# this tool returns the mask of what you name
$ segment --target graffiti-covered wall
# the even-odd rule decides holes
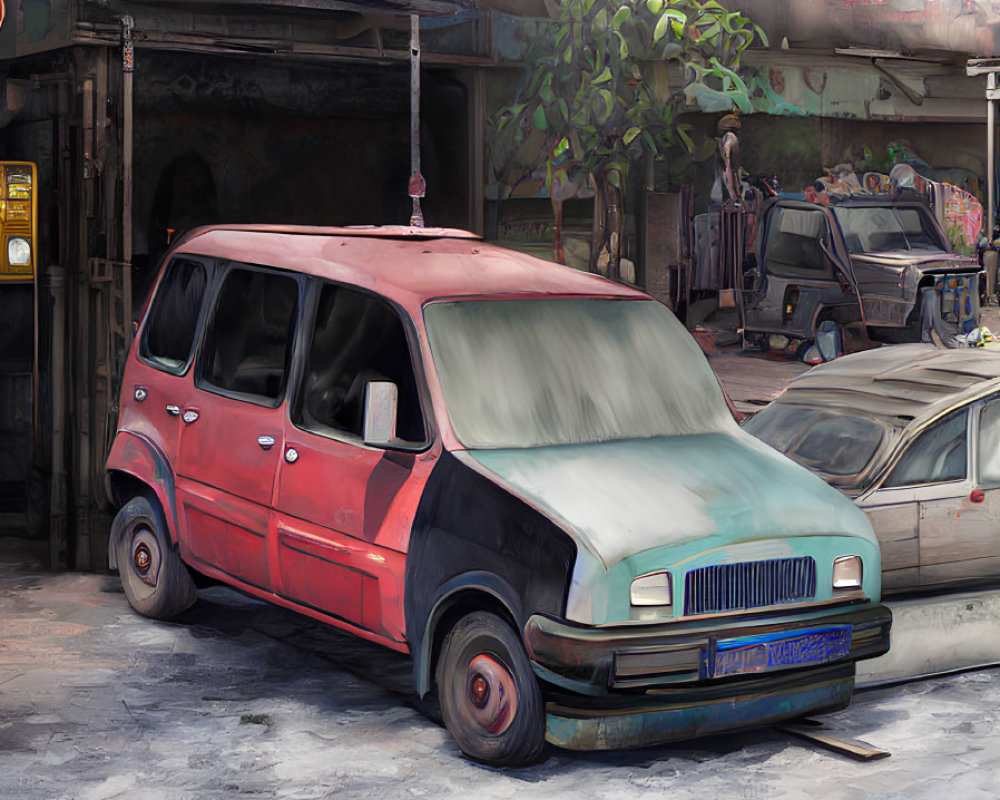
[[[948,51],[970,55],[989,55],[1000,52],[1000,0],[779,0],[722,0],[727,7],[742,9],[764,26],[776,44],[786,37],[792,47],[847,46],[851,45],[910,53],[922,51]]]

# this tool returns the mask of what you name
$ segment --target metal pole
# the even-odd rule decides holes
[[[411,85],[410,102],[411,118],[411,175],[409,183],[409,194],[412,199],[412,214],[410,220],[410,227],[424,227],[424,221],[420,201],[426,191],[426,184],[420,170],[420,55],[419,16],[414,14],[410,16],[411,28],[410,49]]]
[[[122,89],[123,93],[122,158],[123,163],[122,184],[122,260],[125,264],[130,264],[132,256],[132,203],[133,181],[133,75],[134,69],[133,18],[129,15],[122,17]]]
[[[995,221],[995,118],[994,97],[997,87],[997,81],[996,72],[990,72],[987,76],[987,188],[988,209],[984,235],[992,242]]]

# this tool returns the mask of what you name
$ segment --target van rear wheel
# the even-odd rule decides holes
[[[441,712],[447,728],[463,752],[472,759],[497,766],[523,766],[539,761],[545,746],[545,718],[540,688],[523,646],[512,628],[497,615],[486,612],[474,612],[462,618],[449,632],[444,640],[436,672]]]
[[[171,545],[162,512],[158,504],[145,496],[137,496],[120,509],[112,524],[111,534],[123,589],[130,604],[139,614],[156,619],[168,619],[191,607],[197,598],[196,588],[189,572]]]

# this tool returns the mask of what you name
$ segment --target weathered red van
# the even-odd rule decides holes
[[[886,652],[891,616],[880,603],[880,555],[868,520],[845,496],[739,429],[697,344],[664,306],[632,288],[485,243],[465,232],[433,229],[233,226],[197,229],[173,246],[153,290],[125,369],[119,429],[107,464],[110,494],[118,507],[108,553],[134,609],[153,618],[171,617],[195,602],[192,570],[413,656],[416,689],[422,697],[436,690],[445,724],[465,754],[493,764],[525,764],[540,757],[546,741],[579,750],[631,746],[701,735],[847,705],[853,689],[855,661]]]

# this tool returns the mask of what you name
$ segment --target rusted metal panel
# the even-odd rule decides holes
[[[914,567],[919,564],[918,516],[916,503],[902,503],[897,505],[891,505],[865,509],[878,538],[882,554],[882,571]]]

